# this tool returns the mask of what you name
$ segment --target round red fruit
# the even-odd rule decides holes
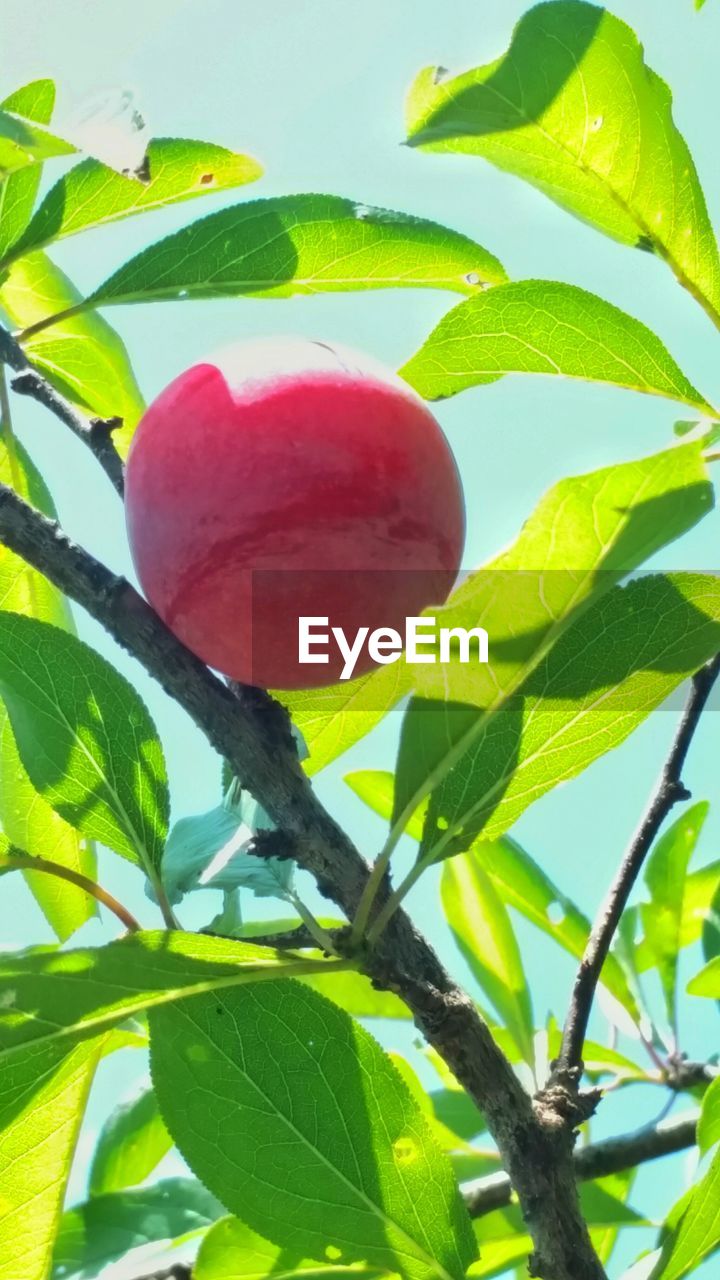
[[[125,475],[127,524],[134,563],[146,597],[175,634],[207,664],[233,679],[267,688],[290,689],[334,684],[344,667],[338,646],[328,644],[326,664],[299,661],[299,618],[325,618],[352,642],[360,628],[404,630],[405,619],[447,599],[459,567],[464,537],[464,508],[459,476],[446,439],[428,408],[403,381],[370,358],[337,346],[300,338],[273,338],[241,343],[182,373],[150,404],[133,439]],[[375,665],[365,646],[352,674],[358,676]]]

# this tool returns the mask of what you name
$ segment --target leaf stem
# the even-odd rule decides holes
[[[351,936],[351,944],[357,947],[365,934],[367,926],[377,894],[380,890],[389,865],[390,859],[396,843],[390,839],[373,864],[366,882],[352,923]]]
[[[103,887],[81,873],[48,859],[37,857],[15,850],[0,862],[0,875],[16,870],[47,873],[64,880],[80,888],[113,913],[125,926],[129,932],[138,932],[141,927],[137,920],[128,909]]]
[[[87,299],[82,301],[60,311],[46,316],[37,321],[23,330],[14,334],[16,341],[21,344],[30,338],[48,328],[65,320],[70,319],[88,309]]]
[[[390,896],[383,906],[367,933],[367,944],[373,944],[377,941],[387,926],[391,918],[432,860],[433,859],[419,859],[398,887]]]
[[[335,957],[339,956],[332,937],[320,924],[312,913],[305,905],[295,891],[288,890],[288,899],[293,905],[308,931],[318,944],[322,950]]]

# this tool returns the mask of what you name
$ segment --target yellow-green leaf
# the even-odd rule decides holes
[[[601,298],[582,289],[556,281],[527,280],[501,285],[454,308],[444,317],[419,350],[398,372],[428,401],[449,397],[467,388],[495,382],[507,374],[543,375],[610,384],[631,390],[676,400],[710,415],[715,412],[698,390],[693,386],[657,336],[647,326]]]
[[[689,150],[673,119],[671,94],[665,82],[644,62],[643,47],[631,28],[607,10],[576,0],[538,4],[520,19],[505,57],[452,78],[431,67],[421,72],[411,90],[408,105],[409,144],[433,151],[453,151],[479,156],[533,184],[561,206],[620,242],[656,252],[714,319],[720,318],[720,259],[700,182]]]
[[[105,418],[120,417],[125,425],[113,435],[116,445],[124,455],[145,406],[124,345],[116,331],[99,315],[92,313],[74,316],[28,338],[22,343],[28,359],[54,386],[85,414]],[[18,328],[23,329],[50,315],[74,306],[81,297],[70,281],[40,250],[17,261],[0,287],[0,307]]]

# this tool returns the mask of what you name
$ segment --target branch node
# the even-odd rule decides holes
[[[98,441],[106,441],[111,439],[113,433],[123,427],[124,423],[124,419],[119,416],[115,416],[108,418],[93,417],[89,420],[89,428],[92,438]]]

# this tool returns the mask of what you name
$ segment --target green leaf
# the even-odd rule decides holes
[[[42,166],[38,164],[26,167],[6,176],[0,185],[0,262],[4,259],[8,251],[24,231],[31,216],[42,173]],[[17,90],[0,103],[0,109],[16,113],[40,124],[49,124],[52,115],[55,99],[55,86],[53,80],[43,79],[34,81]]]
[[[459,1087],[431,1091],[427,1096],[437,1122],[441,1125],[459,1140],[454,1145],[455,1150],[487,1129],[484,1117],[468,1094]]]
[[[701,1153],[705,1155],[720,1139],[720,1076],[717,1076],[708,1087],[703,1098],[701,1112],[698,1123],[698,1145]]]
[[[81,304],[84,308],[113,304],[185,297],[206,298],[236,296],[288,297],[297,294],[395,287],[428,287],[472,294],[484,285],[506,279],[498,260],[469,238],[430,221],[333,196],[308,194],[253,201],[214,213],[165,238],[126,263]]]
[[[645,867],[644,878],[651,896],[649,903],[641,904],[640,913],[646,941],[660,975],[669,1023],[673,1030],[677,1030],[677,976],[684,910],[684,892],[687,879],[687,868],[709,810],[708,802],[700,802],[682,814],[656,842]]]
[[[593,1226],[649,1226],[648,1220],[626,1203],[626,1195],[617,1195],[618,1187],[613,1176],[580,1184],[579,1191],[583,1215],[588,1223]]]
[[[678,1280],[690,1272],[720,1247],[720,1148],[704,1176],[693,1188],[683,1213],[666,1241],[657,1267],[652,1273],[652,1280]]]
[[[644,324],[599,297],[580,288],[555,281],[527,280],[500,285],[452,309],[439,323],[416,354],[398,371],[426,400],[447,398],[469,387],[490,384],[511,373],[558,376],[608,384],[680,401],[709,414],[716,412],[688,380],[657,336]]]
[[[427,1090],[408,1060],[402,1054],[390,1051],[388,1057],[402,1078],[426,1122],[434,1138],[441,1150],[451,1156],[460,1150],[470,1158],[476,1155],[476,1150],[462,1139],[439,1119],[432,1096],[428,1094]],[[475,1131],[485,1127],[483,1119],[469,1098],[469,1102],[474,1114]],[[454,1097],[468,1097],[459,1091]],[[447,1094],[453,1092],[447,1089]]]
[[[75,153],[77,148],[68,142],[50,133],[28,119],[23,119],[7,110],[0,109],[0,178],[29,166],[41,164],[47,159]]]
[[[720,649],[720,579],[700,574],[646,576],[613,590],[569,628],[502,711],[484,725],[472,746],[443,780],[431,798],[419,856],[433,861],[468,846],[481,832],[486,839],[501,836],[530,804],[561,782],[574,777],[601,755],[619,745],[670,693]],[[428,712],[438,722],[445,720],[442,707]],[[443,732],[442,723],[436,723],[435,732]]]
[[[405,663],[396,662],[355,680],[342,682],[325,688],[293,691],[278,691],[274,695],[288,710],[297,729],[302,733],[309,754],[303,768],[311,776],[319,772],[372,730],[410,690],[411,680]]]
[[[524,972],[521,955],[507,910],[492,881],[478,860],[467,854],[444,864],[441,884],[441,896],[446,917],[456,942],[477,982],[491,1001],[500,1017],[513,1036],[524,1059],[532,1067],[534,1063],[534,1026],[531,998]]]
[[[88,1192],[93,1197],[123,1190],[140,1184],[149,1176],[172,1146],[172,1141],[160,1114],[154,1090],[148,1087],[143,1089],[130,1101],[118,1105],[105,1122],[98,1138],[89,1172]]]
[[[157,1005],[249,982],[268,980],[294,972],[315,972],[325,968],[325,961],[302,960],[245,943],[176,931],[138,932],[101,947],[60,951],[43,947],[17,955],[0,952],[0,988],[4,993],[0,1012],[0,1066],[13,1062],[30,1048],[59,1047],[66,1053],[75,1041],[95,1036]]]
[[[712,915],[713,900],[720,887],[720,861],[716,861],[688,875],[683,886],[682,903],[682,912],[679,930],[679,948],[683,949],[700,939],[705,925]],[[642,973],[654,965],[654,953],[646,939],[644,938],[635,945],[635,961],[638,972]]]
[[[474,1253],[470,1223],[450,1168],[395,1068],[369,1034],[336,1006],[298,982],[259,985],[253,992],[228,991],[151,1013],[151,1065],[162,1113],[179,1149],[197,1176],[254,1230],[298,1255],[343,1263],[360,1261],[412,1277],[448,1276],[461,1280]],[[208,1126],[209,1098],[213,1120]]]
[[[98,840],[132,862],[142,865],[151,878],[157,874],[167,828],[169,802],[163,753],[147,709],[132,686],[107,661],[75,637],[48,624],[16,614],[0,613],[0,693],[6,705],[21,759],[34,787],[57,813],[88,838]]]
[[[591,1227],[591,1240],[601,1262],[606,1266],[612,1255],[623,1227],[636,1224],[627,1222],[618,1224],[613,1223]],[[584,1185],[588,1190],[598,1188],[607,1189],[621,1205],[625,1204],[635,1182],[636,1170],[632,1169],[607,1177],[594,1183]],[[587,1193],[581,1184],[580,1193],[583,1210],[586,1216],[588,1208],[586,1201]]]
[[[523,848],[512,837],[504,836],[497,840],[480,840],[474,844],[468,856],[486,873],[503,902],[515,909],[577,959],[583,955],[590,929],[590,922],[567,896],[557,887]],[[354,772],[345,776],[346,783],[368,806],[381,816],[389,819],[394,811],[393,775],[388,772],[367,770]],[[639,1017],[634,998],[617,958],[610,953],[602,970],[602,983],[636,1021]],[[406,833],[419,841],[422,837],[423,815],[416,813],[407,825]],[[628,1066],[628,1060],[615,1055],[615,1066]],[[588,1066],[588,1047],[586,1043],[585,1058]],[[636,1068],[639,1075],[644,1078],[645,1073]]]
[[[720,886],[714,893],[706,913],[702,926],[701,938],[703,955],[707,961],[720,956]]]
[[[532,1249],[532,1239],[527,1233],[520,1215],[515,1205],[507,1209],[497,1210],[473,1221],[473,1228],[480,1250],[480,1258],[470,1269],[468,1274],[469,1280],[487,1280],[491,1277],[505,1275],[510,1267],[518,1263],[524,1263]]]
[[[413,667],[416,689],[423,699],[412,702],[405,716],[400,748],[396,802],[396,822],[403,825],[424,797],[488,727],[493,716],[505,706],[565,629],[622,577],[697,522],[713,505],[699,443],[676,446],[645,459],[565,479],[547,491],[512,546],[457,587],[444,607],[433,610],[439,626],[485,627],[490,637],[490,664],[468,665],[450,663]]]
[[[620,242],[650,250],[669,263],[681,283],[716,317],[720,308],[720,260],[705,200],[690,152],[673,120],[671,94],[666,84],[644,62],[642,47],[631,28],[607,11],[575,0],[536,5],[517,24],[508,53],[500,60],[449,79],[431,68],[421,72],[410,92],[408,107],[409,144],[433,151],[453,151],[478,155],[533,184],[564,208]]]
[[[91,878],[95,878],[96,862],[92,847],[46,803],[33,786],[21,762],[5,708],[0,702],[0,823],[9,840],[32,855],[45,857]],[[72,617],[66,599],[46,578],[5,547],[0,547],[0,608],[34,617],[59,627],[73,629]],[[28,885],[59,939],[63,941],[97,912],[93,899],[77,887],[54,877],[25,872]],[[9,485],[33,506],[51,518],[56,516],[54,504],[41,476],[20,443],[8,432],[0,443],[0,482]]]
[[[15,257],[89,228],[193,198],[237,187],[256,180],[262,173],[261,165],[249,157],[210,143],[186,139],[156,138],[149,142],[143,166],[149,176],[124,175],[93,158],[84,160],[60,179],[48,193],[13,252]]]
[[[388,1018],[406,1021],[412,1016],[407,1005],[394,993],[376,988],[367,976],[359,972],[345,971],[312,974],[299,979],[306,985],[314,989],[339,1006],[346,1013],[358,1018]]]
[[[472,851],[473,860],[484,868],[504,902],[515,909],[577,959],[582,957],[590,930],[590,922],[514,839],[505,836],[498,840],[478,842]],[[609,954],[602,969],[602,983],[636,1021],[638,1014],[634,999],[617,959]]]
[[[304,1280],[351,1280],[354,1276],[361,1280],[373,1280],[385,1274],[382,1269],[366,1267],[347,1266],[303,1258],[266,1240],[237,1218],[226,1217],[214,1225],[203,1240],[193,1271],[193,1280],[265,1280],[270,1276],[275,1280],[287,1280],[301,1272]]]
[[[93,1280],[107,1267],[134,1249],[154,1243],[171,1245],[203,1232],[220,1218],[224,1211],[222,1206],[199,1182],[186,1178],[167,1178],[149,1187],[99,1196],[67,1211],[62,1217],[54,1252],[52,1280]]]
[[[53,326],[50,332],[41,331],[22,342],[28,361],[85,414],[104,418],[121,417],[125,425],[112,436],[116,445],[125,456],[144,405],[126,350],[118,334],[101,316],[90,313],[69,318]],[[21,328],[33,325],[45,317],[75,306],[82,297],[66,276],[40,251],[16,262],[0,286],[0,305],[14,324]]]
[[[714,956],[705,966],[689,983],[687,988],[688,994],[720,1000],[720,956]]]
[[[0,1246],[3,1280],[46,1280],[68,1174],[87,1097],[103,1041],[95,1039],[73,1047],[67,1043],[34,1045],[24,1049],[4,1064],[2,1093],[0,1099]],[[13,993],[12,988],[2,987],[5,1007]]]

